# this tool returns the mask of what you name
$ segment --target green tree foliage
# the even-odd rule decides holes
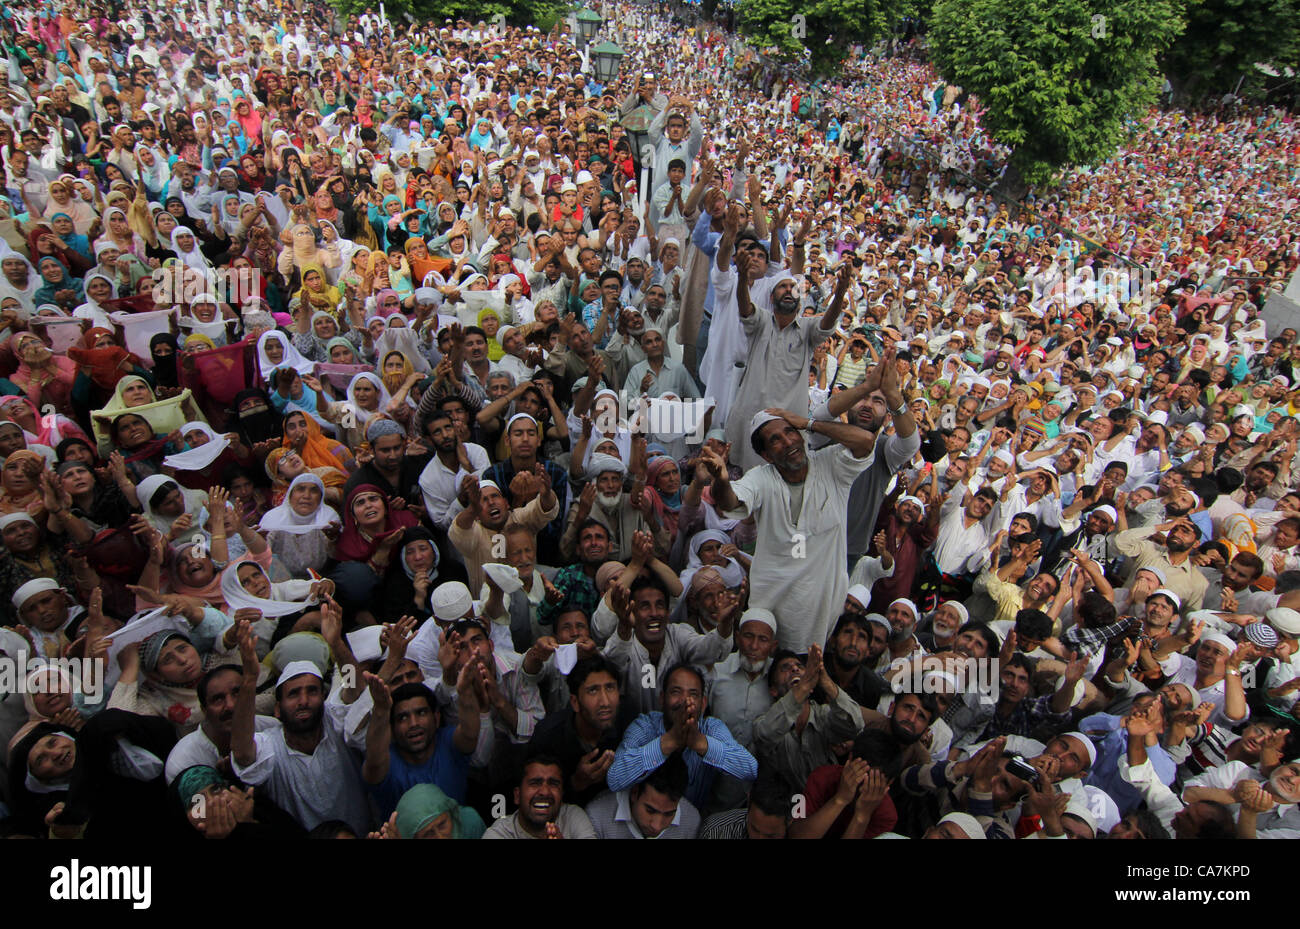
[[[929,33],[932,57],[944,78],[976,96],[986,111],[981,122],[998,141],[1014,148],[1005,188],[1018,196],[1024,184],[1046,182],[1059,167],[1100,163],[1112,154],[1125,135],[1126,120],[1145,111],[1157,98],[1163,82],[1156,59],[1182,31],[1182,0],[935,0]]]
[[[854,44],[870,45],[889,32],[911,7],[907,0],[792,0],[740,0],[736,7],[737,21],[742,32],[758,47],[786,61],[801,62],[807,55],[813,74],[828,75],[836,70]]]
[[[419,23],[431,22],[440,25],[447,20],[455,21],[463,19],[475,24],[480,21],[491,23],[500,15],[504,15],[509,24],[518,26],[531,25],[547,30],[570,10],[573,4],[559,0],[391,0],[385,0],[385,9],[391,21],[400,21],[407,12]],[[368,6],[378,12],[379,0],[332,0],[334,8],[343,16],[360,15]]]
[[[1256,62],[1276,65],[1279,70],[1284,66],[1300,67],[1300,5],[1293,0],[1188,0],[1186,12],[1187,29],[1173,44],[1162,60],[1179,102],[1193,102],[1207,95],[1222,95],[1234,90],[1243,76],[1242,93],[1246,94],[1265,82],[1265,77],[1253,67]]]

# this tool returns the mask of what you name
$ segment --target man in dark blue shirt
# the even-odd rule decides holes
[[[455,727],[441,725],[441,717],[434,694],[422,683],[404,684],[391,691],[378,677],[366,675],[374,703],[366,738],[366,755],[362,774],[383,818],[389,818],[404,792],[417,784],[432,783],[457,802],[465,803],[469,762],[478,742],[481,714],[470,670],[463,670],[457,683],[459,718]],[[466,669],[478,667],[471,662]]]

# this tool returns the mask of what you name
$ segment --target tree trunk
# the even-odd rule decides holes
[[[1013,160],[1009,163],[1007,168],[995,188],[995,193],[1005,196],[1012,200],[1017,202],[1023,199],[1028,192],[1029,186],[1025,181],[1018,167]]]

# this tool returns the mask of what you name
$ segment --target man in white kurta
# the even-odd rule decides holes
[[[778,407],[806,418],[809,408],[808,372],[815,348],[831,336],[838,324],[845,293],[851,280],[851,265],[846,263],[839,278],[834,298],[822,316],[799,317],[800,302],[796,281],[788,271],[761,277],[758,270],[766,271],[766,254],[756,239],[744,238],[736,249],[736,268],[729,267],[736,238],[732,227],[739,219],[729,211],[712,272],[715,291],[714,319],[708,353],[700,368],[711,397],[732,397],[729,409],[719,409],[718,417],[725,417],[725,430],[738,464],[748,470],[764,463],[747,441],[750,419],[761,410]],[[713,378],[706,371],[716,350],[722,349],[722,337],[731,314],[737,314],[746,345],[741,368],[725,356],[717,362],[723,366]]]
[[[778,417],[762,411],[752,419],[751,439],[768,463],[747,473],[733,485],[726,481],[721,458],[709,450],[704,453],[714,477],[713,494],[727,518],[756,517],[757,537],[751,573],[750,607],[766,608],[776,616],[780,647],[802,654],[813,644],[824,645],[833,622],[841,614],[848,588],[845,513],[852,483],[873,461],[873,436],[858,427],[838,422],[812,421],[785,410]],[[834,444],[808,454],[801,428],[830,437]]]

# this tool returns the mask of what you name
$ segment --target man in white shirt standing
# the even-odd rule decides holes
[[[853,480],[873,462],[874,436],[862,429],[842,422],[813,421],[785,410],[760,411],[751,421],[749,435],[753,450],[767,462],[732,484],[723,458],[706,447],[701,454],[713,478],[713,497],[725,518],[743,519],[755,514],[758,534],[754,557],[750,606],[768,609],[776,616],[779,645],[800,654],[826,641],[832,619],[841,613],[847,593],[847,532],[843,516]],[[835,444],[808,454],[803,431],[828,436]]]

